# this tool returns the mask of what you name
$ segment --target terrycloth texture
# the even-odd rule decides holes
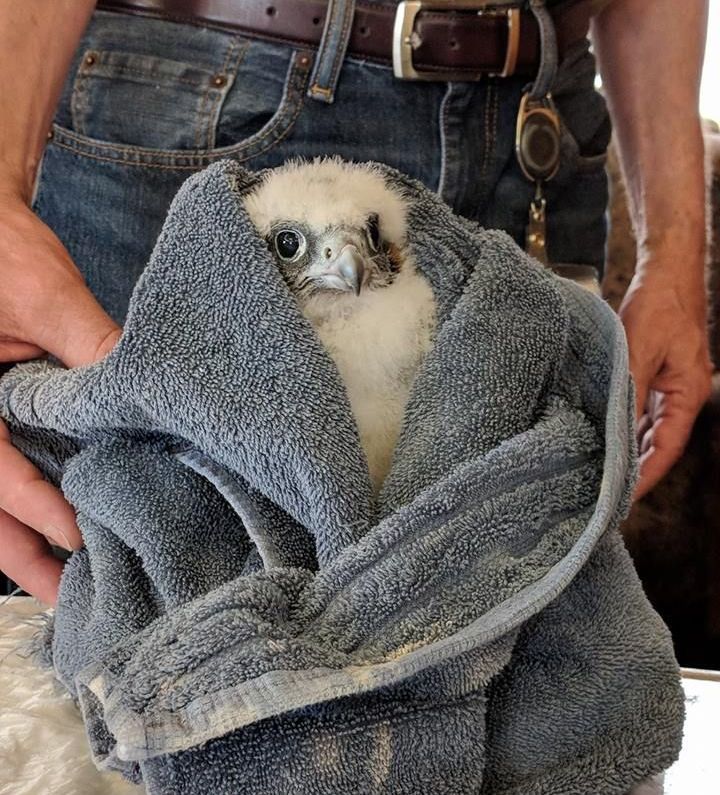
[[[436,341],[414,384],[391,473],[376,505],[349,404],[334,366],[296,306],[262,240],[245,216],[239,198],[259,177],[227,161],[190,178],[177,196],[148,267],[136,289],[122,340],[105,361],[69,372],[41,362],[18,367],[0,382],[0,414],[9,421],[16,441],[62,488],[76,507],[86,546],[66,567],[48,652],[63,683],[79,697],[96,761],[145,782],[150,793],[236,793],[284,795],[491,793],[615,794],[670,764],[679,750],[684,701],[669,635],[645,598],[615,527],[627,507],[635,471],[625,339],[612,312],[600,300],[538,268],[506,237],[458,219],[429,191],[386,168],[386,180],[408,198],[409,243],[438,300]]]

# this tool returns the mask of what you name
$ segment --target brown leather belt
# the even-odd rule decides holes
[[[420,9],[412,24],[412,37],[405,42],[412,50],[412,65],[430,79],[474,79],[487,74],[509,74],[532,75],[537,71],[540,46],[538,28],[532,13],[524,9],[513,11],[512,20],[507,7],[478,2],[475,10],[438,10],[436,1],[430,10]],[[234,32],[245,36],[310,48],[319,46],[328,4],[322,0],[133,0],[99,0],[96,6],[100,9],[164,19]],[[357,3],[348,49],[349,54],[384,64],[393,64],[394,29],[397,12],[397,5],[367,4]],[[592,0],[570,0],[551,12],[555,22],[560,57],[572,45],[587,36]]]

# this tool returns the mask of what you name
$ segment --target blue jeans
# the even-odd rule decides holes
[[[526,78],[491,78],[475,83],[421,83],[396,80],[389,68],[348,57],[343,64],[333,105],[309,99],[306,93],[315,53],[286,45],[267,43],[201,27],[97,11],[84,36],[67,79],[41,169],[33,208],[62,240],[105,309],[121,323],[134,284],[147,261],[174,193],[190,174],[221,158],[231,157],[254,169],[278,165],[288,157],[336,154],[354,160],[381,160],[415,177],[436,191],[459,213],[490,227],[503,228],[522,246],[533,187],[522,175],[514,157],[515,118]],[[552,88],[563,121],[562,162],[559,173],[548,186],[548,248],[552,261],[603,266],[607,191],[604,163],[610,127],[604,102],[593,86],[595,67],[585,42],[566,54]]]

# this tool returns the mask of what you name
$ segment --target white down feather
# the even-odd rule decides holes
[[[386,287],[360,294],[316,295],[301,309],[317,331],[321,341],[334,361],[344,382],[366,456],[373,485],[377,493],[390,469],[394,450],[399,435],[410,390],[421,361],[431,345],[436,319],[434,296],[428,282],[415,268],[411,260],[406,260],[394,282]]]

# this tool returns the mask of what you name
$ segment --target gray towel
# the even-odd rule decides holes
[[[240,197],[257,183],[258,175],[224,161],[189,179],[176,198],[148,266],[136,288],[122,339],[106,360],[70,372],[45,362],[20,366],[0,380],[0,414],[10,423],[15,441],[64,491],[76,508],[86,545],[65,568],[55,620],[44,641],[58,675],[80,703],[96,762],[145,781],[149,793],[280,795],[491,793],[497,795],[620,793],[675,760],[681,738],[683,700],[670,637],[645,597],[616,528],[627,509],[635,473],[631,394],[623,332],[603,302],[536,266],[506,237],[457,218],[428,190],[383,166],[387,180],[409,200],[409,244],[438,301],[436,340],[414,383],[392,469],[377,501],[341,380],[242,208]]]

